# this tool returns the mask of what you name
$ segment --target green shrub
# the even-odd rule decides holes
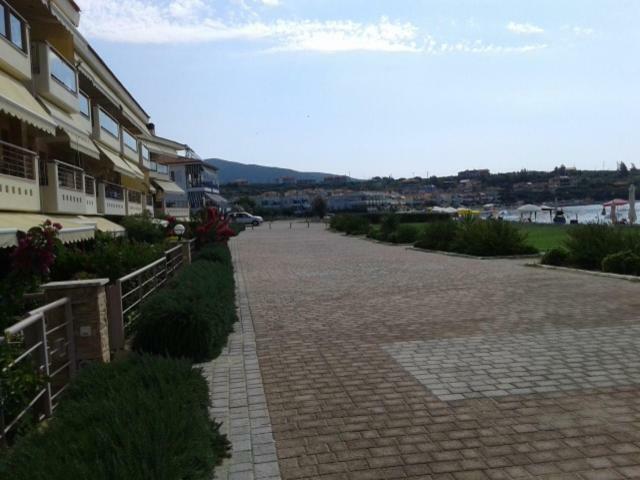
[[[571,264],[579,268],[594,270],[601,270],[603,259],[608,255],[622,251],[626,249],[625,236],[622,229],[607,225],[591,224],[579,225],[569,229],[567,233],[568,237],[565,243]]]
[[[553,248],[545,253],[541,260],[542,264],[557,266],[563,266],[567,265],[569,258],[569,254],[567,250],[563,248]]]
[[[189,359],[195,362],[201,362],[217,356],[223,347],[236,319],[235,300],[235,288],[232,268],[229,264],[202,260],[198,260],[185,268],[163,289],[150,297],[142,304],[139,318],[131,325],[132,347],[136,351]]]
[[[163,242],[165,236],[163,229],[160,225],[153,223],[152,218],[146,211],[144,214],[140,215],[125,216],[121,221],[122,226],[125,228],[128,239],[132,241],[139,242],[150,243],[150,244]]]
[[[232,264],[232,259],[230,251],[227,245],[223,243],[212,243],[208,244],[199,251],[196,258],[199,260],[203,260],[222,263],[231,266]]]
[[[228,453],[228,441],[219,431],[219,426],[209,419],[209,395],[206,382],[202,375],[187,362],[146,356],[133,356],[129,359],[108,364],[96,364],[85,367],[71,384],[54,416],[44,428],[32,432],[20,440],[0,465],[0,477],[15,480],[82,479],[101,480],[125,479],[130,480],[203,480],[211,478],[213,469]]]
[[[370,221],[363,215],[342,214],[334,216],[331,220],[330,225],[332,229],[343,232],[349,235],[365,235],[369,233],[370,227]]]
[[[388,238],[394,243],[405,244],[413,243],[417,240],[420,233],[420,229],[418,226],[409,224],[400,224],[397,228]]]
[[[640,275],[640,255],[637,254],[630,250],[626,250],[608,255],[602,260],[602,270],[606,272],[629,275]]]
[[[416,247],[431,250],[436,250],[445,251],[449,250],[451,245],[455,239],[458,227],[457,223],[450,219],[446,221],[440,221],[427,224],[419,235],[415,245]]]
[[[529,254],[536,253],[536,249],[528,244],[526,240],[526,234],[520,230],[513,223],[495,220],[481,220],[473,218],[468,218],[459,222],[459,227],[450,250],[460,253],[479,256],[503,256]]]
[[[107,278],[114,280],[134,271],[162,257],[165,249],[164,244],[152,244],[132,242],[122,238],[109,238],[101,237],[95,241],[93,245],[85,249],[76,246],[60,245],[56,248],[56,258],[51,271],[51,279],[60,281],[78,278]]]
[[[400,219],[399,215],[395,214],[388,214],[383,217],[381,222],[379,231],[381,240],[389,240],[396,231],[400,225]]]

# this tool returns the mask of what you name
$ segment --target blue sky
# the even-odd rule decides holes
[[[82,31],[150,114],[160,134],[189,144],[203,156],[297,169],[343,173],[362,178],[378,175],[404,176],[453,173],[466,168],[489,168],[493,171],[549,169],[562,163],[580,168],[614,168],[619,161],[640,163],[640,1],[626,0],[77,0],[83,10]]]

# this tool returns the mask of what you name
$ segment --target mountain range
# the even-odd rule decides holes
[[[245,180],[252,184],[261,183],[259,184],[278,183],[279,177],[291,177],[297,180],[313,180],[321,183],[325,177],[335,175],[335,174],[316,172],[302,172],[286,168],[274,167],[251,164],[246,164],[215,158],[205,159],[205,162],[218,168],[219,170],[219,183],[224,184],[240,180]]]

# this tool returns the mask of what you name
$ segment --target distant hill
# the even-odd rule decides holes
[[[250,183],[277,183],[279,177],[292,177],[298,180],[314,180],[320,183],[325,177],[335,174],[316,172],[300,172],[295,170],[283,168],[240,163],[216,158],[204,160],[219,169],[219,180],[221,184],[229,183],[241,179],[246,180]]]

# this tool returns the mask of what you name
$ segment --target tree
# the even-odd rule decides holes
[[[324,198],[320,196],[316,196],[312,202],[311,208],[313,215],[318,216],[316,217],[322,218],[326,215],[327,209],[327,204]]]
[[[622,176],[626,176],[630,173],[629,172],[628,168],[624,162],[620,162],[618,169],[620,175]]]
[[[242,196],[236,201],[236,205],[240,207],[245,211],[249,212],[250,213],[254,213],[254,211],[257,205],[254,199],[251,198],[247,196]]]

